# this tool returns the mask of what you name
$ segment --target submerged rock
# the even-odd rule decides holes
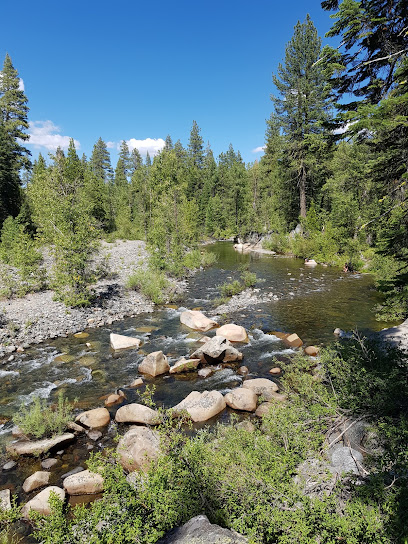
[[[138,470],[147,471],[152,461],[158,458],[160,451],[160,436],[158,432],[146,427],[136,427],[131,429],[120,439],[117,447],[117,451],[120,465],[126,470],[130,472]]]
[[[0,491],[0,509],[3,510],[8,511],[6,510],[11,510],[12,507],[11,502],[11,494],[10,489],[5,489]]]
[[[222,394],[218,391],[205,391],[201,393],[197,391],[193,391],[183,400],[172,409],[175,414],[186,411],[194,422],[206,421],[224,410],[226,406],[225,400]]]
[[[182,312],[180,316],[180,322],[188,327],[203,332],[205,332],[219,326],[217,322],[206,317],[202,312],[198,311],[191,310],[187,310]]]
[[[7,445],[6,449],[8,453],[14,456],[23,455],[32,455],[36,456],[46,452],[55,447],[72,441],[75,439],[75,435],[71,433],[66,433],[64,434],[50,439],[46,439],[35,441],[21,441],[12,443]]]
[[[239,361],[243,359],[242,353],[232,346],[230,342],[226,338],[219,336],[215,336],[194,352],[191,356],[191,358],[198,358],[204,363],[223,362],[230,362]]]
[[[43,515],[51,515],[51,507],[49,501],[51,493],[55,493],[60,500],[64,501],[65,497],[65,491],[57,486],[50,486],[45,489],[36,495],[33,499],[26,503],[22,509],[22,517],[25,519],[29,519],[30,515],[30,510],[35,511]]]

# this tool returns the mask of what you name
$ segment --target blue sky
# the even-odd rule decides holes
[[[113,165],[116,159],[116,145],[123,139],[153,151],[161,142],[148,141],[163,139],[170,133],[174,143],[178,138],[187,146],[192,121],[196,119],[205,142],[209,141],[216,157],[232,143],[234,149],[240,150],[245,162],[252,162],[263,153],[253,151],[264,144],[265,122],[273,108],[269,96],[273,93],[272,74],[283,59],[286,43],[291,39],[295,24],[309,13],[324,43],[338,44],[323,38],[331,25],[329,14],[321,9],[320,1],[226,0],[197,0],[112,2],[87,0],[58,3],[46,0],[9,2],[3,2],[1,13],[3,22],[0,37],[0,55],[1,63],[7,51],[24,82],[24,88],[29,101],[33,157],[40,151],[45,155],[58,145],[66,146],[69,136],[76,140],[79,153],[91,154],[93,145],[99,137],[110,143]]]

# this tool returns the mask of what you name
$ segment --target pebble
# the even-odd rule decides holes
[[[2,469],[5,471],[7,471],[11,470],[17,466],[17,463],[14,461],[10,461],[3,465]]]
[[[87,434],[88,438],[94,441],[95,441],[99,440],[102,436],[102,434],[101,432],[96,430],[94,430],[87,432]]]
[[[47,469],[49,469],[56,465],[58,462],[58,460],[54,458],[50,458],[43,460],[41,463],[42,468]]]

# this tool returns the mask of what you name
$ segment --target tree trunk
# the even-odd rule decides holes
[[[303,161],[302,161],[299,168],[298,177],[298,181],[300,200],[300,216],[306,219],[306,210],[307,212],[306,205],[306,169],[304,165]]]

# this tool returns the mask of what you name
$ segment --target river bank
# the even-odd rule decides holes
[[[148,254],[144,241],[125,241],[119,240],[113,243],[102,242],[100,251],[95,260],[95,266],[104,267],[104,277],[93,286],[96,296],[94,303],[88,308],[68,308],[62,303],[54,300],[54,292],[49,290],[28,294],[21,298],[4,299],[0,303],[0,358],[25,349],[32,344],[37,344],[49,339],[68,336],[89,327],[100,327],[142,313],[153,311],[154,304],[138,291],[126,289],[126,281],[136,270],[147,266]],[[185,288],[185,281],[174,281],[175,292],[182,292]],[[46,261],[45,266],[49,268],[53,265]]]

